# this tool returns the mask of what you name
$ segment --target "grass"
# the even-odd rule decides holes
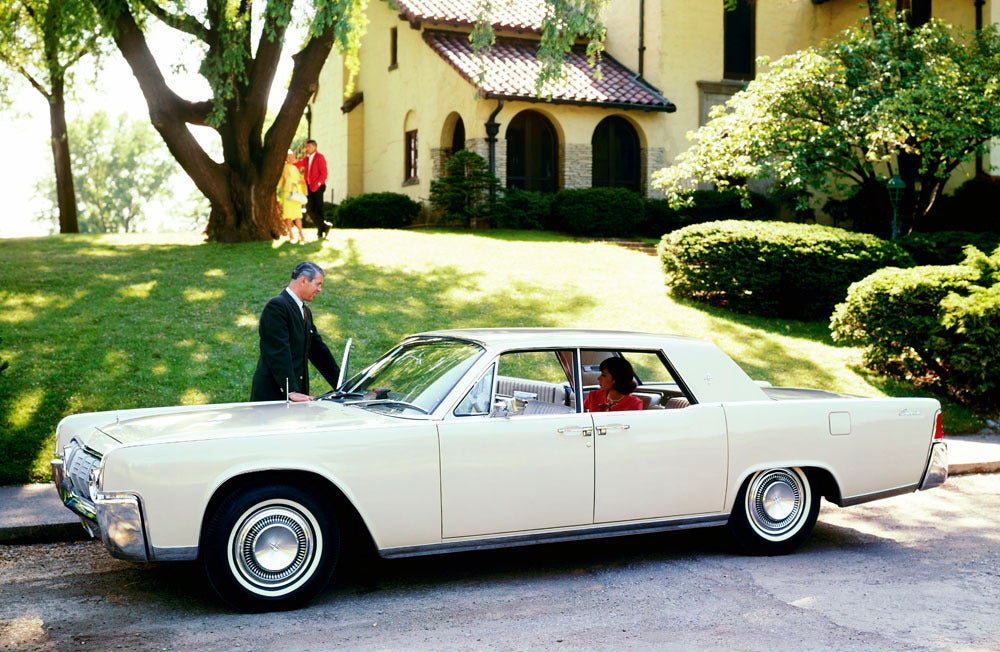
[[[324,291],[313,304],[317,324],[334,352],[353,336],[352,369],[368,363],[406,334],[445,327],[530,326],[590,327],[676,333],[711,339],[733,356],[751,376],[780,385],[815,387],[873,396],[917,394],[913,389],[859,370],[860,351],[832,344],[825,323],[762,319],[670,300],[656,258],[609,244],[583,242],[548,233],[501,231],[470,233],[433,231],[334,230],[327,241],[299,245],[263,243],[232,245],[203,244],[196,235],[64,236],[0,241],[0,357],[11,364],[0,376],[0,484],[46,480],[55,426],[63,416],[78,412],[136,407],[247,400],[258,351],[257,317],[265,301],[283,288],[295,263],[309,258],[327,271]],[[968,411],[946,403],[947,432],[970,432],[982,426]],[[315,373],[311,381],[316,392],[325,391],[326,383]]]

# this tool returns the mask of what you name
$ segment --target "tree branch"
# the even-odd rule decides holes
[[[265,23],[262,28],[255,57],[250,68],[248,86],[250,90],[247,99],[246,112],[258,129],[262,128],[266,112],[269,91],[272,86],[280,58],[287,26],[291,16],[291,4],[289,3],[285,11],[280,14],[273,14],[269,11],[265,12]],[[273,38],[268,38],[269,30]]]
[[[278,178],[283,162],[280,152],[287,149],[299,123],[309,99],[316,89],[316,81],[333,47],[334,24],[330,24],[318,35],[311,38],[303,49],[293,56],[294,65],[293,72],[287,93],[275,121],[268,130],[264,142],[263,160],[268,167],[260,171],[262,176]]]
[[[157,18],[169,26],[173,28],[186,33],[204,41],[208,41],[208,30],[197,18],[189,14],[175,14],[171,13],[162,7],[154,0],[138,0],[140,4]]]
[[[206,197],[222,206],[229,203],[229,197],[220,193],[226,188],[225,177],[225,166],[214,162],[204,151],[188,129],[185,123],[203,124],[210,108],[210,102],[192,103],[178,97],[167,85],[153,55],[150,51],[143,32],[136,23],[125,0],[106,1],[92,0],[97,11],[114,25],[113,33],[116,44],[132,70],[146,100],[152,124],[160,134],[174,157]],[[200,115],[202,122],[196,121]]]

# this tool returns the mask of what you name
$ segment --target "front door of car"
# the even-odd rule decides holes
[[[594,522],[602,523],[722,512],[724,505],[727,468],[727,449],[725,417],[721,405],[696,405],[683,408],[594,413],[595,475]]]
[[[591,414],[572,414],[458,418],[439,424],[441,464],[442,534],[444,538],[507,533],[592,524],[593,515],[594,479],[594,451]]]
[[[479,379],[449,417],[438,426],[441,463],[442,534],[444,538],[523,532],[542,529],[590,525],[593,521],[594,477],[594,446],[592,415],[577,412],[567,404],[575,403],[570,381],[573,371],[558,354],[566,351],[512,351],[499,356],[496,365]],[[495,403],[516,408],[487,414]]]

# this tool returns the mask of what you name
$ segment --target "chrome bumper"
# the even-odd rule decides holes
[[[948,458],[947,443],[939,441],[932,444],[927,466],[924,473],[924,476],[919,486],[920,491],[936,487],[941,485],[947,480],[948,474]]]
[[[94,502],[78,494],[66,476],[62,458],[55,458],[51,464],[54,484],[65,506],[80,516],[83,526],[92,537],[101,539],[106,547],[114,557],[130,561],[144,562],[149,561],[141,505],[138,497],[130,494],[115,493],[109,494],[98,493]]]

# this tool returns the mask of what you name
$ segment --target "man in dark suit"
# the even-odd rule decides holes
[[[332,387],[336,387],[339,371],[336,361],[313,324],[312,313],[305,304],[321,292],[324,274],[319,265],[306,261],[294,267],[289,285],[277,296],[269,300],[262,311],[259,322],[260,355],[252,383],[251,401],[285,400],[286,385],[289,399],[293,401],[310,401],[308,362],[312,362]]]
[[[317,227],[318,237],[323,238],[331,226],[325,221],[324,198],[328,173],[325,157],[317,149],[317,142],[311,139],[306,142],[306,156],[293,164],[302,170],[308,191],[307,214]]]

